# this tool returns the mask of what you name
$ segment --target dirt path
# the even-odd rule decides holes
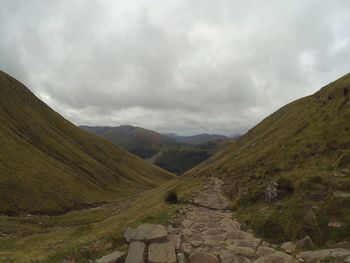
[[[228,209],[228,201],[221,192],[223,182],[216,178],[211,178],[211,184],[206,186],[202,192],[196,197],[192,205],[188,207],[181,225],[183,244],[183,250],[190,258],[190,262],[214,262],[228,263],[235,262],[274,262],[278,263],[289,262],[299,262],[288,254],[280,252],[266,246],[263,241],[252,234],[241,230],[240,223],[233,219],[231,213]]]

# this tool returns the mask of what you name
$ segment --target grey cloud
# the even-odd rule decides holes
[[[279,107],[292,100],[314,92],[322,86],[348,72],[350,65],[350,38],[349,19],[350,3],[344,0],[331,1],[321,0],[297,1],[221,0],[213,4],[212,0],[146,1],[114,1],[104,0],[82,1],[4,0],[0,12],[0,28],[2,35],[0,42],[1,68],[21,80],[47,103],[76,124],[105,125],[133,124],[166,132],[190,133],[207,132],[231,134],[244,131]]]

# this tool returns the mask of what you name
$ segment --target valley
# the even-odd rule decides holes
[[[202,136],[190,139],[173,135],[167,136],[137,127],[123,126],[118,128],[102,127],[79,128],[66,120],[41,101],[23,85],[5,73],[0,73],[0,80],[0,141],[3,146],[0,150],[0,213],[0,262],[13,262],[87,262],[98,259],[115,251],[128,251],[128,245],[123,235],[128,227],[136,228],[146,223],[157,224],[179,229],[182,244],[178,252],[191,263],[206,259],[215,262],[295,262],[301,259],[307,262],[346,262],[350,256],[350,216],[350,167],[349,136],[350,102],[343,88],[350,85],[350,75],[346,75],[312,95],[290,103],[269,116],[245,134],[231,141],[222,138]],[[215,150],[203,160],[193,153],[194,149]],[[134,155],[130,149],[136,150],[135,154],[147,159],[156,156],[155,165]],[[180,173],[188,169],[182,176],[176,176],[160,167]],[[173,199],[167,198],[171,192]]]
[[[7,74],[0,71],[0,141],[1,145],[0,150],[0,213],[9,215],[32,214],[58,214],[70,211],[93,206],[136,193],[142,190],[150,189],[174,178],[174,175],[140,159],[120,148],[97,136],[86,133],[62,117],[37,98],[28,88]]]
[[[125,125],[123,126],[113,127],[103,126],[105,127],[93,126],[79,126],[84,130],[100,136],[136,155],[141,158],[146,160],[168,171],[179,175],[194,167],[204,161],[229,144],[233,139],[222,135],[201,134],[189,136],[181,136],[174,134],[163,134],[150,130],[139,127]]]

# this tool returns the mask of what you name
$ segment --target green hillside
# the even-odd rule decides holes
[[[350,236],[350,100],[344,95],[344,87],[350,87],[350,73],[336,81],[331,83],[313,95],[294,101],[272,114],[232,144],[203,163],[187,173],[191,175],[206,175],[210,174],[225,178],[227,184],[226,189],[227,194],[232,198],[232,206],[238,217],[259,234],[274,241],[295,240],[309,234],[317,244],[337,242]],[[266,203],[267,186],[272,183],[278,183],[277,197]]]
[[[23,213],[31,213],[56,214],[105,202],[145,189],[157,186],[166,181],[173,178],[171,174],[148,163],[120,148],[99,137],[83,131],[66,120],[33,95],[26,87],[8,75],[0,71],[0,209],[0,213],[12,215]]]
[[[81,126],[82,129],[98,135],[108,140],[134,154],[153,163],[162,168],[173,173],[179,174],[183,173],[204,161],[230,142],[230,138],[220,135],[213,135],[203,134],[191,136],[180,136],[173,134],[161,134],[157,132],[139,127],[126,125],[117,127],[99,126]]]

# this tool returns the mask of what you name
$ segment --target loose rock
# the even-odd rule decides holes
[[[124,234],[125,239],[126,238],[127,242],[138,241],[147,242],[145,243],[164,242],[168,240],[166,228],[162,225],[146,224],[142,224],[144,225],[140,225],[137,229],[128,228]]]
[[[303,250],[308,249],[312,249],[314,246],[312,239],[311,240],[310,236],[305,236],[304,238],[296,242],[296,246],[301,249]]]
[[[120,263],[124,262],[126,255],[126,253],[124,252],[116,251],[112,253],[105,256],[101,258],[96,260],[96,263]]]
[[[296,250],[296,246],[291,242],[285,242],[287,243],[283,243],[281,246],[281,249],[285,251],[285,252],[289,254],[293,254]]]
[[[190,263],[220,263],[219,259],[214,255],[207,253],[203,253],[199,252],[194,254],[190,257]]]

